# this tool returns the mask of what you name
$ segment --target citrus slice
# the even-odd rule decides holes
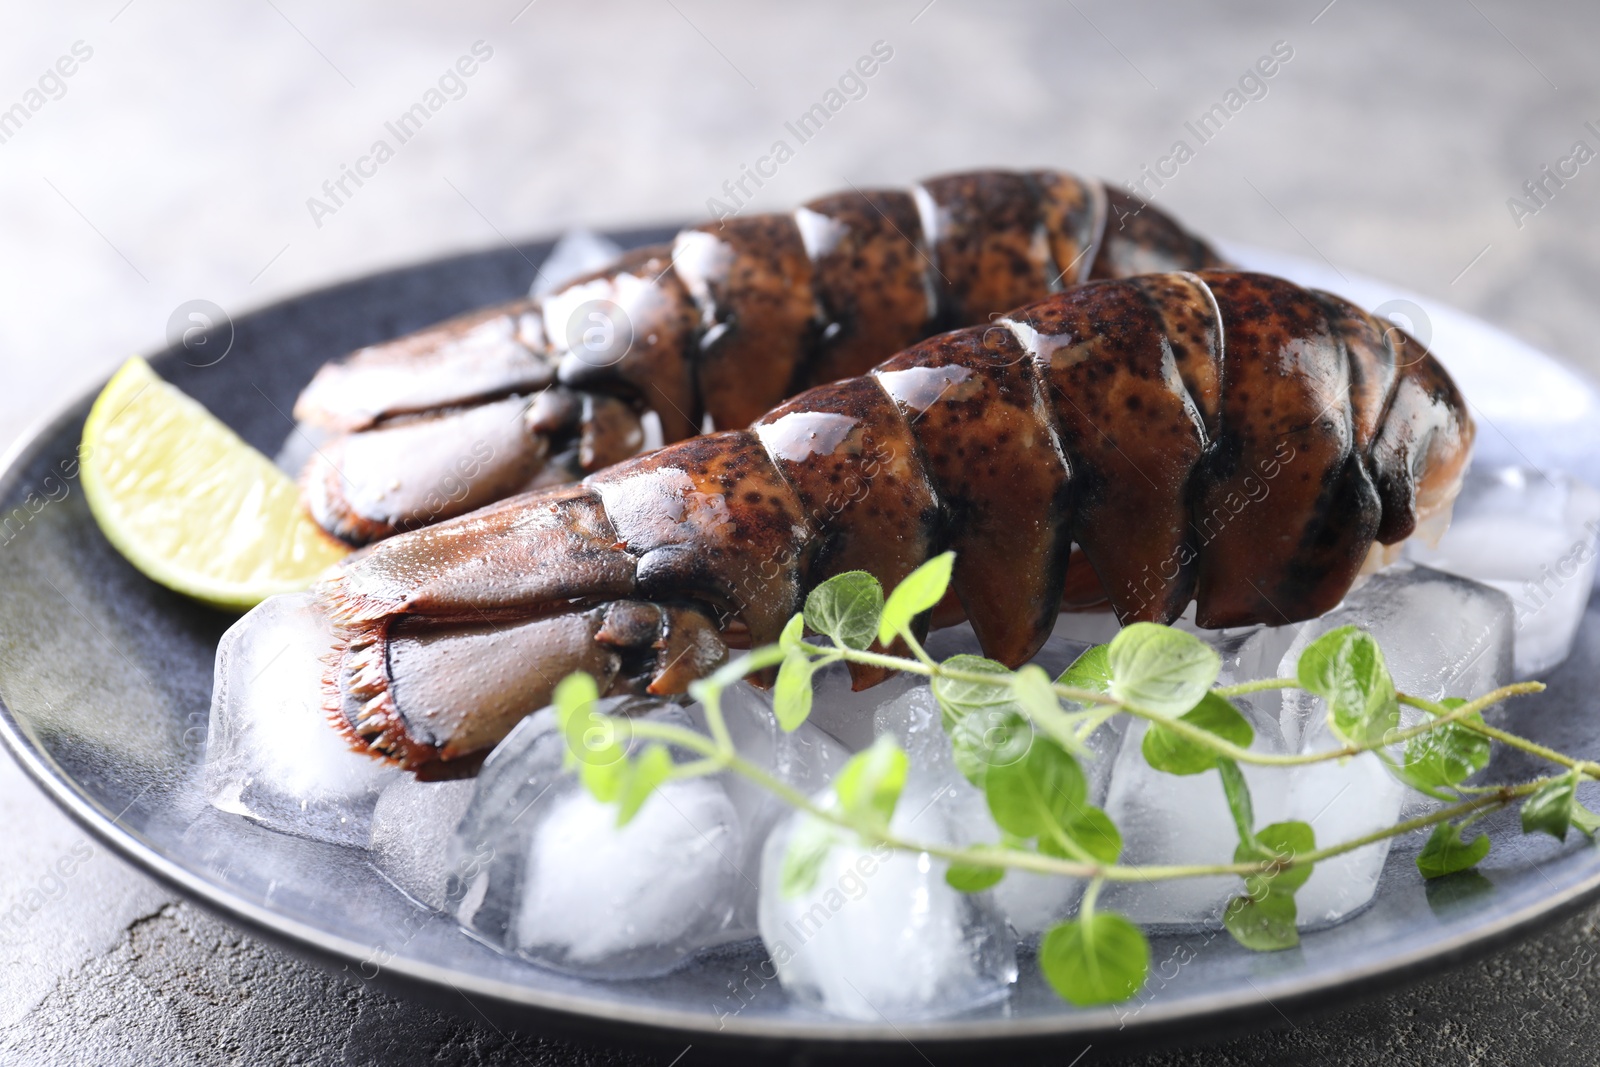
[[[220,608],[245,610],[274,594],[305,589],[327,568],[349,552],[349,548],[323,531],[302,508],[296,483],[197,402],[157,376],[145,360],[135,357],[123,365],[96,399],[84,426],[81,475],[89,507],[108,540],[142,573],[166,587]]]

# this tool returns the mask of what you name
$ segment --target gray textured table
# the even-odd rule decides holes
[[[1600,164],[1588,164],[1537,203],[1521,190],[1583,141],[1600,149],[1599,9],[1490,0],[1382,5],[1366,0],[1168,8],[1153,4],[962,4],[952,0],[777,7],[660,0],[589,9],[553,0],[414,5],[317,5],[301,0],[217,6],[156,0],[109,0],[0,14],[0,111],[22,101],[29,116],[0,127],[0,442],[10,440],[42,409],[102,378],[126,353],[158,346],[175,307],[197,297],[238,309],[396,262],[584,225],[622,225],[696,216],[876,41],[889,42],[894,58],[758,192],[755,208],[784,205],[844,183],[891,182],[976,164],[1055,165],[1137,180],[1279,40],[1294,57],[1156,191],[1157,200],[1206,233],[1320,257],[1450,301],[1591,370],[1600,258]],[[669,1058],[573,1045],[427,1009],[300,963],[189,907],[85,838],[0,756],[0,818],[10,846],[0,873],[0,1063],[663,1063]],[[1318,1020],[1284,1019],[1277,1030],[1147,1057],[1154,1064],[1593,1063],[1591,1000],[1600,993],[1598,910],[1479,963]],[[369,181],[334,205],[321,188],[479,40],[492,52],[454,98]]]

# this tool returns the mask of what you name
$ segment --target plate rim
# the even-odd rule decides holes
[[[1169,1004],[1147,1001],[1125,1019],[1115,1005],[1028,1019],[934,1019],[862,1024],[826,1018],[720,1017],[633,1002],[556,992],[521,983],[484,977],[408,957],[394,956],[379,969],[385,985],[416,995],[450,989],[487,998],[496,1008],[538,1013],[547,1021],[593,1039],[598,1028],[615,1041],[622,1026],[627,1038],[658,1043],[670,1037],[706,1042],[708,1050],[764,1042],[883,1055],[917,1040],[953,1050],[963,1045],[1023,1045],[1067,1037],[1117,1045],[1154,1043],[1196,1026],[1237,1029],[1291,1008],[1330,1011],[1479,958],[1508,943],[1528,937],[1600,898],[1599,867],[1584,879],[1477,926],[1381,960],[1315,976],[1279,979],[1269,1000],[1264,993],[1237,991],[1187,997]],[[31,780],[75,823],[136,867],[219,916],[290,951],[322,963],[361,964],[372,949],[241,897],[161,854],[90,798],[36,741],[0,695],[0,741]],[[47,442],[83,418],[109,376],[51,406],[0,453],[0,500],[11,494]],[[396,275],[507,252],[498,245],[423,259],[351,277],[248,308],[234,318],[245,319]],[[1528,345],[1591,385],[1595,376],[1563,358]],[[662,227],[643,227],[605,233],[621,240],[663,233]],[[178,357],[171,346],[143,355],[157,367]],[[554,239],[516,242],[516,252],[548,251]],[[1507,332],[1466,312],[1458,312],[1498,332]]]

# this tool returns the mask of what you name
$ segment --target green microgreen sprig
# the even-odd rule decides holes
[[[1485,723],[1482,711],[1512,697],[1544,689],[1537,681],[1508,685],[1470,699],[1430,700],[1399,692],[1373,636],[1348,625],[1320,636],[1301,652],[1295,676],[1216,686],[1221,664],[1217,652],[1189,632],[1150,623],[1126,625],[1110,643],[1088,650],[1055,680],[1033,664],[1014,671],[990,659],[962,654],[937,663],[916,638],[916,622],[946,595],[955,556],[945,552],[911,573],[887,598],[877,579],[864,572],[841,573],[815,588],[775,645],[757,648],[689,687],[704,707],[709,734],[655,720],[617,720],[596,711],[597,686],[586,674],[570,675],[555,691],[555,706],[571,765],[596,799],[617,804],[619,824],[631,818],[659,785],[669,780],[728,772],[744,776],[806,815],[791,836],[780,879],[785,895],[808,892],[833,847],[851,841],[934,856],[947,864],[946,882],[961,892],[983,892],[1016,870],[1085,880],[1077,914],[1044,933],[1037,958],[1045,979],[1064,998],[1077,1005],[1114,1003],[1135,995],[1147,977],[1151,949],[1138,925],[1096,906],[1105,883],[1232,875],[1242,884],[1222,915],[1223,925],[1240,945],[1260,951],[1297,945],[1295,896],[1318,863],[1385,839],[1433,828],[1415,863],[1424,878],[1438,878],[1474,867],[1491,851],[1489,836],[1464,832],[1493,810],[1520,803],[1522,830],[1565,838],[1572,828],[1593,838],[1600,819],[1576,800],[1580,780],[1600,778],[1600,763],[1575,759]],[[907,839],[893,828],[893,818],[907,774],[907,758],[889,735],[852,757],[837,774],[827,802],[806,795],[738,754],[720,708],[721,693],[747,676],[777,667],[773,709],[783,731],[797,730],[812,711],[814,674],[841,661],[928,677],[957,768],[984,795],[1002,842],[961,847]],[[1105,811],[1090,804],[1082,764],[1088,738],[1118,714],[1147,721],[1140,754],[1154,770],[1175,775],[1216,773],[1239,839],[1232,864],[1121,864],[1121,833]],[[1319,847],[1310,824],[1294,820],[1259,827],[1241,764],[1286,768],[1373,752],[1398,780],[1442,803],[1429,812],[1347,841]],[[1336,746],[1323,752],[1275,753],[1254,750],[1254,729],[1231,700],[1268,689],[1302,690],[1322,699]],[[1511,785],[1467,786],[1487,764],[1494,741],[1563,767],[1559,774]],[[1425,719],[1401,728],[1401,706],[1421,710]],[[910,657],[872,650],[898,643],[912,651]],[[671,747],[694,757],[674,763]],[[832,644],[804,641],[807,630]]]

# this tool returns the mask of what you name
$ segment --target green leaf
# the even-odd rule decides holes
[[[1002,880],[1005,874],[1005,868],[990,866],[952,862],[946,872],[945,879],[948,885],[963,893],[976,893],[991,888]]]
[[[1058,684],[1073,688],[1100,693],[1109,693],[1112,674],[1109,655],[1109,645],[1097,645],[1088,649],[1069,665],[1056,680]]]
[[[773,707],[775,716],[781,728],[786,732],[793,732],[805,721],[811,712],[813,701],[812,676],[816,668],[810,657],[804,652],[790,650],[782,661],[773,692]]]
[[[941,710],[941,718],[947,730],[967,715],[990,710],[1000,710],[1020,714],[1010,682],[1011,671],[998,662],[975,655],[959,654],[944,660],[943,666],[966,673],[997,675],[994,682],[975,682],[941,676],[932,677],[930,685]]]
[[[1438,824],[1414,862],[1424,878],[1438,878],[1469,869],[1477,865],[1490,852],[1491,842],[1487,835],[1481,833],[1469,841],[1463,840],[1460,827],[1447,823]]]
[[[907,755],[898,746],[891,735],[880,735],[873,745],[848,760],[835,779],[834,790],[842,810],[848,817],[878,826],[888,826],[904,785],[908,767]]]
[[[609,803],[618,799],[627,771],[626,743],[630,736],[625,720],[606,715],[597,709],[598,691],[594,678],[580,672],[568,676],[558,683],[553,695],[558,724],[566,743],[563,761],[568,768],[577,767],[582,784],[598,800]]]
[[[1216,767],[1221,778],[1226,800],[1241,842],[1251,842],[1254,838],[1254,821],[1253,806],[1248,786],[1237,764],[1231,759],[1217,759]]]
[[[791,834],[780,870],[780,892],[783,897],[792,899],[811,891],[815,887],[822,865],[834,846],[841,839],[837,829],[831,824],[809,815],[802,815]]]
[[[1041,971],[1054,990],[1065,1000],[1079,1006],[1115,1003],[1128,999],[1143,985],[1148,973],[1150,951],[1148,941],[1136,925],[1116,914],[1097,912],[1072,921],[1058,924],[1047,932],[1041,942],[1038,955]]]
[[[796,613],[785,626],[779,637],[778,646],[786,652],[805,652],[803,637],[805,628],[805,618],[803,613]]]
[[[1549,783],[1532,794],[1524,801],[1521,811],[1521,825],[1524,833],[1545,832],[1563,842],[1573,820],[1576,797],[1577,771],[1570,774]]]
[[[1025,758],[1013,764],[989,767],[984,785],[988,806],[996,823],[1003,831],[1024,838],[1042,837],[1073,822],[1086,803],[1087,785],[1082,769],[1071,755],[1047,739],[1036,737]]]
[[[633,818],[655,790],[670,777],[674,765],[670,754],[664,746],[652,744],[643,749],[637,758],[626,765],[626,771],[621,777],[617,800],[619,805],[617,826],[624,826]]]
[[[971,682],[940,677],[932,678],[931,686],[941,711],[941,720],[951,741],[954,761],[961,772],[973,785],[983,788],[988,768],[1015,764],[1027,755],[1035,733],[1016,698],[1010,683],[1010,672],[998,662],[971,655],[957,655],[946,660],[944,665],[964,672],[997,675],[995,683]]]
[[[580,762],[578,767],[580,779],[595,799],[605,803],[617,801],[620,797],[628,768],[627,758],[620,753],[614,761],[604,763]]]
[[[1488,765],[1491,752],[1490,739],[1456,723],[1449,723],[1413,737],[1406,744],[1402,761],[1397,772],[1402,780],[1423,791],[1456,786]],[[1465,702],[1456,698],[1449,698],[1441,703],[1452,709],[1462,706]],[[1483,724],[1482,714],[1475,713],[1463,720]]]
[[[1175,775],[1190,775],[1202,773],[1216,765],[1217,755],[1213,750],[1178,735],[1175,731],[1158,723],[1149,723],[1140,749],[1148,764],[1156,770]],[[1194,708],[1179,717],[1179,721],[1206,731],[1241,748],[1247,748],[1253,743],[1254,729],[1234,705],[1214,692],[1208,692]]]
[[[1120,832],[1107,813],[1098,807],[1082,806],[1073,811],[1061,828],[1064,835],[1093,860],[1106,864],[1114,864],[1120,858],[1122,843]],[[1071,854],[1053,836],[1046,834],[1039,839],[1039,852],[1070,859],[1082,859],[1079,855]]]
[[[1572,825],[1584,834],[1592,839],[1600,829],[1600,816],[1574,800],[1571,821]]]
[[[1304,864],[1248,875],[1245,879],[1245,894],[1231,900],[1223,915],[1224,926],[1241,945],[1256,951],[1270,951],[1291,948],[1300,942],[1296,926],[1297,908],[1293,893],[1311,877],[1313,865]],[[1313,828],[1305,822],[1286,821],[1271,824],[1248,836],[1242,835],[1234,857],[1235,863],[1278,861],[1287,861],[1314,851],[1316,846]]]
[[[878,641],[886,645],[903,632],[908,630],[915,617],[932,608],[943,598],[951,580],[955,552],[945,552],[927,561],[902,580],[890,594],[883,607],[877,630]]]
[[[984,788],[990,768],[1011,766],[1025,758],[1033,743],[1034,731],[1028,720],[1016,713],[996,710],[990,710],[965,716],[949,733],[954,763],[964,777],[976,787]]]
[[[1292,894],[1271,890],[1259,899],[1248,896],[1234,897],[1225,910],[1222,923],[1239,944],[1256,951],[1274,951],[1293,947],[1300,942],[1296,925],[1297,907]]]
[[[1399,724],[1399,711],[1396,691],[1381,650],[1371,635],[1347,625],[1331,631],[1310,644],[1301,655],[1297,665],[1297,678],[1303,688],[1323,698],[1328,703],[1330,724],[1337,735],[1352,744],[1380,743],[1386,734]]]
[[[1234,861],[1238,863],[1275,861],[1285,862],[1315,851],[1316,846],[1313,828],[1309,824],[1299,821],[1287,821],[1271,824],[1254,833],[1251,841],[1241,843],[1236,849]],[[1258,899],[1270,892],[1291,894],[1305,884],[1313,872],[1314,864],[1300,864],[1267,873],[1254,874],[1246,877],[1247,895]]]
[[[1086,750],[1076,737],[1074,724],[1063,715],[1060,702],[1053,690],[1050,678],[1042,668],[1032,663],[1020,668],[1012,677],[1012,691],[1018,706],[1022,708],[1030,724],[1036,724],[1056,742],[1076,755],[1086,755]]]
[[[579,765],[579,776],[585,786],[596,799],[604,803],[614,802],[619,799],[628,764],[624,758],[608,764],[594,764],[584,763]]]
[[[852,571],[837,575],[823,582],[808,595],[803,614],[806,625],[816,632],[827,636],[842,647],[863,650],[869,646],[877,632],[884,605],[882,586],[875,577],[865,571]]]
[[[1028,664],[1019,669],[1012,677],[1012,692],[1017,702],[1032,719],[1043,720],[1060,714],[1060,704],[1051,687],[1052,683],[1044,670],[1035,664]]]
[[[1220,658],[1215,650],[1191,634],[1152,623],[1138,622],[1123,628],[1109,644],[1108,660],[1111,671],[1110,694],[1130,706],[1162,717],[1178,717],[1197,705],[1215,681],[1220,671]]]
[[[568,675],[560,681],[553,692],[552,699],[559,726],[570,742],[572,738],[568,732],[570,723],[592,711],[592,707],[598,699],[598,688],[594,678],[582,671]]]

